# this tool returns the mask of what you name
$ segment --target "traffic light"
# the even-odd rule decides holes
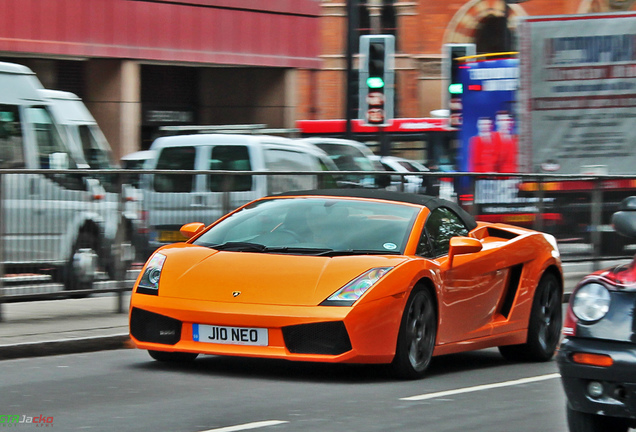
[[[450,109],[451,102],[453,98],[460,97],[463,92],[463,86],[459,74],[459,66],[461,62],[456,59],[467,56],[475,55],[475,44],[445,44],[443,56],[443,72],[445,81],[442,89],[444,105],[446,109]]]
[[[366,35],[360,37],[359,97],[359,117],[366,125],[388,126],[393,118],[394,108],[394,63],[395,39],[393,35]]]

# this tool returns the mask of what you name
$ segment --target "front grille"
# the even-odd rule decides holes
[[[173,345],[180,341],[182,323],[178,320],[165,316],[136,308],[132,309],[130,323],[130,329],[131,335],[140,341]]]
[[[345,326],[343,322],[340,321],[336,322],[330,322],[306,324],[284,327],[282,330],[285,343],[287,348],[291,353],[306,354],[314,354],[337,355],[344,353],[352,349],[351,343]]]

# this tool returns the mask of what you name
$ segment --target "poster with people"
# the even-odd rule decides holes
[[[469,62],[460,71],[463,85],[462,102],[462,124],[459,132],[460,148],[460,170],[468,172],[497,173],[518,173],[518,139],[515,121],[515,109],[516,91],[518,87],[518,59],[503,59]]]

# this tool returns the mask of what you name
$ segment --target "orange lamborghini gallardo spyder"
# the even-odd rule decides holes
[[[245,205],[207,227],[200,223],[189,223],[180,230],[189,240],[159,248],[148,260],[134,285],[130,308],[130,335],[137,347],[148,350],[153,359],[164,361],[189,361],[201,354],[276,358],[300,361],[389,364],[397,376],[404,378],[422,378],[433,356],[497,346],[506,358],[545,361],[553,356],[561,334],[563,281],[560,256],[553,236],[509,225],[477,222],[454,203],[427,196],[360,189],[295,192],[262,198]]]

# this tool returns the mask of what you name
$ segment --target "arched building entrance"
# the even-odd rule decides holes
[[[518,17],[528,15],[520,4],[508,4],[503,0],[471,0],[458,10],[449,23],[444,34],[443,43],[476,43],[477,53],[500,52],[512,50],[514,46],[515,30],[517,25]]]

